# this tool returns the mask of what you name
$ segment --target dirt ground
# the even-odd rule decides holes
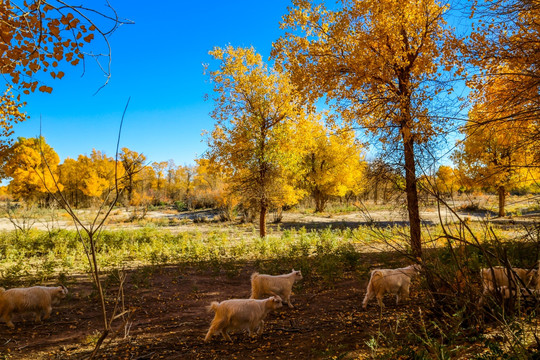
[[[540,221],[540,211],[527,209],[537,209],[540,200],[538,196],[518,196],[512,195],[507,197],[506,206],[508,217],[497,217],[498,205],[496,195],[460,195],[448,201],[448,205],[457,212],[428,199],[421,199],[420,218],[425,225],[432,225],[441,223],[454,223],[459,219],[475,222],[487,221],[503,225],[511,225],[536,223]],[[356,227],[366,225],[375,225],[380,227],[393,226],[408,226],[408,215],[404,200],[393,203],[376,204],[371,201],[355,203],[356,211],[340,213],[331,212],[319,214],[310,211],[284,211],[279,225],[281,229],[304,227],[308,229],[332,227]],[[144,219],[150,221],[158,221],[160,228],[167,229],[173,232],[191,231],[195,228],[202,232],[215,230],[215,225],[220,223],[220,213],[215,210],[200,210],[179,212],[171,208],[152,210],[145,212],[141,209],[129,208],[116,208],[111,213],[106,224],[107,229],[139,228],[146,225],[144,221],[129,221],[128,219],[144,215]],[[30,210],[22,213],[23,218],[9,220],[5,214],[0,212],[0,231],[14,230],[18,226],[31,227],[35,229],[48,230],[54,228],[75,229],[73,222],[63,211],[55,210],[48,214],[43,214],[44,218],[35,218]],[[75,210],[83,223],[90,223],[94,220],[95,210]],[[271,224],[274,216],[271,212],[268,219],[269,228],[276,227]],[[0,207],[5,206],[3,202]]]
[[[339,355],[351,359],[362,358],[370,352],[366,342],[376,334],[379,324],[379,312],[374,301],[365,312],[360,308],[368,279],[358,279],[351,273],[330,285],[306,279],[295,285],[295,293],[291,299],[296,308],[290,309],[286,306],[268,316],[264,333],[258,338],[250,339],[246,333],[237,332],[232,334],[233,344],[216,335],[207,344],[203,340],[213,315],[205,310],[211,301],[249,297],[251,268],[241,269],[238,276],[171,266],[156,268],[151,272],[135,270],[129,272],[125,289],[125,302],[134,311],[127,338],[119,320],[113,327],[122,328],[111,344],[106,341],[99,358],[109,359],[331,359]],[[51,318],[36,324],[30,315],[18,315],[15,319],[15,329],[9,329],[4,323],[0,324],[0,352],[7,359],[83,359],[97,340],[96,330],[101,328],[102,320],[91,283],[83,278],[78,278],[69,283],[70,295],[54,308]],[[420,301],[412,286],[412,299],[397,308],[390,296],[385,299],[387,305],[382,314],[384,328],[398,316],[413,317]],[[115,293],[115,287],[109,286],[108,293]]]
[[[308,228],[345,227],[355,227],[375,224],[380,227],[393,226],[408,226],[408,214],[403,204],[385,209],[364,211],[360,210],[346,213],[330,213],[316,214],[309,212],[292,211],[283,213],[278,226],[282,229],[304,227]],[[421,208],[420,217],[423,223],[427,225],[432,225],[442,223],[455,223],[460,218],[469,221],[487,221],[500,224],[528,224],[540,221],[540,211],[535,211],[515,216],[498,217],[494,210],[469,211],[459,210],[455,212],[443,207],[430,206]],[[174,232],[189,231],[195,228],[199,231],[215,231],[215,223],[219,224],[219,212],[215,210],[201,210],[180,212],[170,209],[148,211],[145,216],[147,221],[160,220],[168,220],[172,225],[160,224],[160,228],[168,229]],[[55,218],[15,220],[15,224],[22,227],[25,220],[33,229],[48,230],[54,228],[75,229],[73,222],[67,215],[58,213]],[[130,222],[126,220],[134,214],[133,210],[117,209],[112,212],[107,221],[107,229],[141,228],[145,222]],[[17,227],[6,217],[0,217],[0,230],[13,230]],[[76,211],[86,224],[95,217],[94,212],[85,210]],[[454,208],[464,207],[468,202],[463,201],[454,203]],[[518,200],[526,204],[533,204],[535,200]],[[268,220],[268,226],[273,228],[271,215]],[[196,221],[202,219],[205,221]]]

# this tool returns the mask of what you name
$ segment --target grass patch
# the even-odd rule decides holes
[[[265,238],[260,238],[255,231],[250,232],[240,227],[215,228],[203,233],[195,228],[189,231],[172,232],[151,224],[139,229],[103,231],[96,243],[98,261],[103,271],[127,267],[156,266],[168,264],[181,264],[198,265],[218,271],[224,271],[233,277],[246,262],[255,263],[261,272],[276,273],[295,267],[302,270],[305,275],[316,277],[331,285],[333,279],[341,277],[344,271],[358,271],[362,273],[370,271],[361,260],[363,252],[380,252],[380,262],[391,266],[395,261],[395,256],[379,249],[401,248],[406,252],[408,244],[403,239],[404,228],[395,226],[373,231],[367,227],[336,229],[328,228],[320,230],[290,229],[273,232]],[[52,279],[59,273],[85,272],[89,269],[84,249],[75,231],[67,230],[44,231],[31,230],[23,234],[13,231],[0,231],[0,273],[5,287],[27,279],[26,283],[41,282]],[[528,255],[532,253],[525,247],[508,243],[507,250],[509,256],[520,260],[525,264],[529,263]],[[426,233],[435,239],[441,232],[437,225],[426,229]],[[446,247],[446,240],[440,239],[429,243],[430,247]],[[494,229],[495,233],[503,239],[511,236],[502,230]],[[476,264],[485,263],[480,252]],[[479,228],[477,236],[483,239],[483,235]]]
[[[355,267],[359,258],[360,230],[334,230],[328,229],[320,231],[290,230],[272,234],[263,239],[254,234],[232,229],[207,231],[203,234],[197,230],[175,233],[153,226],[148,226],[141,229],[127,230],[103,231],[96,244],[98,261],[103,271],[125,267],[156,266],[175,263],[198,264],[203,267],[234,274],[245,262],[255,262],[261,266],[261,271],[274,272],[292,267],[303,268],[304,272],[316,274],[330,282],[333,277],[339,276],[343,269]],[[40,281],[53,277],[56,273],[64,273],[86,271],[88,267],[83,246],[79,240],[75,231],[63,230],[52,232],[32,230],[25,234],[8,231],[0,232],[0,271],[4,284],[10,284],[27,277],[34,278],[29,282]]]

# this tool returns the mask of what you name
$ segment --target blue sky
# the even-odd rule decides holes
[[[174,160],[177,165],[192,164],[194,159],[202,154],[206,148],[201,133],[203,129],[212,130],[213,122],[209,115],[213,106],[212,100],[205,101],[203,95],[212,93],[212,88],[203,72],[203,63],[212,63],[208,51],[215,46],[254,46],[257,51],[267,58],[273,41],[281,35],[279,23],[290,1],[261,0],[207,1],[161,0],[146,6],[141,2],[122,0],[109,0],[121,18],[131,19],[135,24],[122,26],[109,38],[112,49],[112,76],[108,85],[94,95],[106,79],[95,64],[88,61],[84,76],[82,67],[66,67],[63,80],[54,80],[42,73],[38,78],[54,88],[52,94],[32,94],[24,98],[27,103],[25,110],[31,119],[15,126],[15,136],[31,137],[39,134],[39,120],[42,119],[42,134],[63,160],[67,157],[75,158],[80,154],[89,154],[94,148],[114,157],[120,119],[128,98],[132,97],[125,117],[120,146],[145,154],[149,162]],[[88,5],[95,7],[97,2],[87,1]]]

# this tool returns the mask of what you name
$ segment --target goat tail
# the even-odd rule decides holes
[[[255,299],[260,298],[260,296],[263,294],[260,294],[260,285],[261,287],[260,281],[257,281],[258,276],[259,278],[259,274],[258,272],[254,272],[251,276],[251,293],[250,297],[251,299]]]
[[[216,301],[212,302],[208,307],[207,305],[207,311],[210,312],[216,312],[219,305],[220,304]]]
[[[377,270],[373,270],[371,274],[371,277],[368,286],[369,289],[370,287],[370,290],[374,290],[374,286],[376,286],[383,277],[383,275],[381,271]]]

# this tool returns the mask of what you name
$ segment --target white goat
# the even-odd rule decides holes
[[[534,288],[512,287],[507,286],[503,285],[504,286],[498,286],[495,288],[489,289],[485,289],[479,301],[478,305],[482,307],[486,299],[486,295],[490,293],[494,295],[496,294],[501,297],[503,301],[507,299],[520,297],[525,298],[533,297],[537,298],[540,294],[540,290]],[[516,290],[519,289],[519,292]]]
[[[497,266],[490,268],[484,268],[480,269],[480,276],[484,292],[488,291],[492,291],[497,287],[505,286],[517,288],[525,286],[526,288],[530,284],[535,282],[537,275],[537,270],[529,270],[521,268],[512,268],[510,272],[510,276],[507,275],[509,270],[505,267]]]
[[[526,291],[523,287],[527,287],[532,284],[538,286],[538,280],[537,282],[538,273],[536,269],[531,270],[520,268],[512,268],[509,275],[509,268],[498,266],[488,268],[484,268],[480,269],[480,276],[483,289],[478,305],[482,306],[485,301],[485,297],[490,293],[498,292],[502,296],[503,300],[517,295],[516,289],[520,289],[520,294],[524,294]]]
[[[13,328],[12,315],[16,313],[34,312],[36,321],[46,320],[52,312],[52,305],[56,304],[67,295],[68,291],[64,286],[53,287],[36,286],[28,288],[15,288],[7,290],[0,288],[0,317],[9,327]]]
[[[262,334],[265,318],[269,312],[278,308],[282,307],[282,299],[278,296],[273,296],[269,298],[261,300],[251,299],[234,299],[222,301],[221,303],[216,302],[212,302],[208,309],[210,311],[214,311],[215,315],[204,341],[209,340],[213,334],[221,332],[225,340],[231,341],[229,334],[229,330],[242,330],[247,329],[250,337],[255,330],[258,335]]]
[[[293,268],[291,273],[276,276],[261,274],[257,272],[253,273],[251,277],[251,299],[260,299],[266,296],[278,295],[287,303],[290,308],[294,307],[291,302],[290,297],[292,291],[292,287],[295,281],[303,279],[301,271],[295,271]]]
[[[404,268],[392,269],[376,269],[372,270],[370,279],[367,288],[367,292],[363,302],[363,308],[365,309],[369,300],[376,297],[381,308],[384,307],[383,300],[384,294],[389,292],[396,295],[396,306],[401,298],[407,299],[409,295],[409,290],[411,279],[421,270],[421,266],[415,264]]]

